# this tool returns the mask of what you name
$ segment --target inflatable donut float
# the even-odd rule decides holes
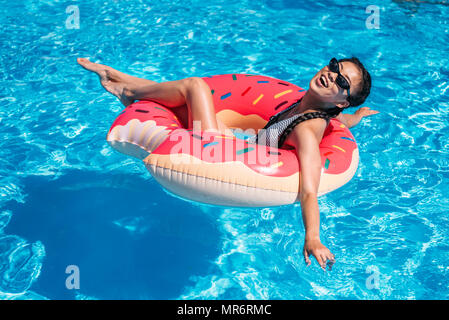
[[[154,179],[170,192],[187,199],[220,206],[257,207],[276,206],[290,204],[298,201],[299,181],[299,162],[295,149],[281,149],[247,142],[248,130],[254,132],[264,127],[271,116],[301,99],[305,90],[293,84],[266,76],[242,74],[227,74],[207,77],[203,78],[210,87],[218,119],[232,129],[233,135],[195,131],[185,126],[174,112],[179,108],[169,108],[152,101],[138,101],[125,108],[114,121],[107,135],[107,141],[116,150],[142,160]],[[322,171],[319,188],[319,195],[323,195],[340,187],[349,181],[355,173],[358,165],[359,157],[358,148],[355,140],[348,128],[336,119],[332,119],[326,129],[320,145]]]

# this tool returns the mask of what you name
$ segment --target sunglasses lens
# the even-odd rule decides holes
[[[350,86],[346,79],[340,74],[339,66],[338,61],[336,58],[332,58],[329,63],[329,65],[328,67],[330,71],[338,74],[336,81],[337,85],[346,90],[350,88]]]
[[[346,79],[343,76],[339,75],[338,75],[336,79],[336,81],[337,85],[338,85],[343,89],[349,89],[350,86]]]
[[[339,68],[337,59],[336,58],[332,58],[329,63],[329,70],[332,72],[338,73],[339,72]]]

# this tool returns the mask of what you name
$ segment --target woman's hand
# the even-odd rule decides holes
[[[331,253],[329,249],[324,246],[319,239],[306,239],[304,245],[303,253],[308,267],[311,263],[309,256],[312,255],[316,258],[322,269],[325,270],[327,265],[329,266],[329,270],[331,270],[333,265],[335,262],[335,256]]]
[[[376,114],[377,114],[380,112],[376,110],[372,110],[368,107],[362,107],[358,109],[354,114],[361,118]]]
[[[346,114],[340,113],[337,117],[338,120],[344,124],[349,128],[351,128],[357,125],[362,119],[362,118],[380,113],[376,110],[372,110],[368,107],[361,107],[353,114]]]

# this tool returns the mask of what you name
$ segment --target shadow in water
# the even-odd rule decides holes
[[[438,5],[449,6],[449,1],[447,0],[397,0],[393,0],[393,2],[403,9],[409,11],[409,13],[413,14],[418,12],[420,7],[420,5]]]
[[[46,253],[41,274],[30,289],[51,299],[73,299],[77,294],[100,299],[173,299],[178,297],[186,285],[191,286],[190,275],[206,275],[214,265],[210,263],[220,252],[220,241],[218,229],[213,220],[193,205],[167,195],[154,180],[144,179],[136,175],[123,175],[101,174],[94,172],[70,171],[60,178],[52,181],[44,177],[29,177],[22,180],[27,196],[24,203],[9,202],[6,208],[14,213],[4,232],[25,238],[29,242],[40,241],[44,244]],[[68,290],[65,285],[68,275],[65,268],[70,265],[78,265],[80,273],[80,290]]]

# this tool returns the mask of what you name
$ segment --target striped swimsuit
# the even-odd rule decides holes
[[[273,147],[278,147],[278,142],[281,135],[286,128],[296,119],[304,113],[299,113],[282,120],[276,122],[272,124],[268,127],[266,127],[258,132],[258,134],[251,137],[247,140],[250,143],[256,143]],[[301,100],[293,104],[289,107],[281,111],[273,117],[278,116],[287,112],[294,108]]]
[[[297,113],[287,118],[276,122],[275,122],[261,130],[255,135],[246,140],[250,143],[255,143],[269,146],[278,148],[278,143],[280,137],[284,131],[291,123],[304,114],[305,113]],[[291,110],[295,107],[300,103],[302,99],[293,104],[289,107],[270,118],[270,121],[273,117],[277,117]],[[326,120],[329,125],[329,119],[326,119]]]

